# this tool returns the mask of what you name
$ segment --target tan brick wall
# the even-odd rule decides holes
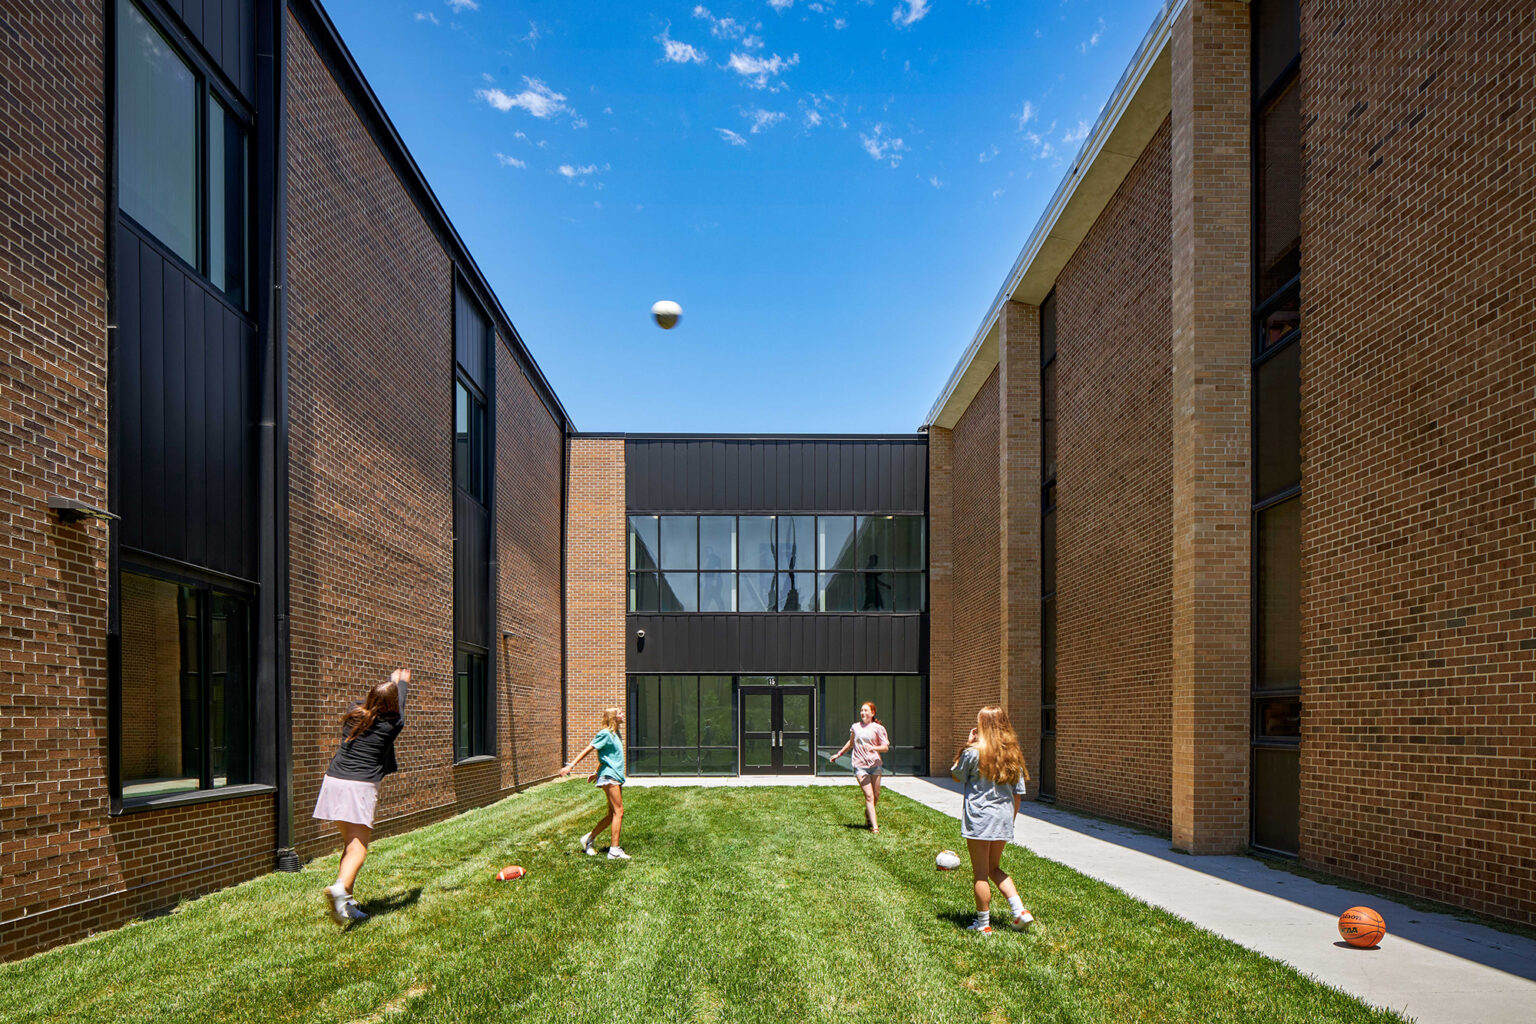
[[[567,756],[573,757],[585,747],[599,727],[604,706],[626,707],[626,687],[627,623],[625,446],[623,438],[574,437],[569,440],[567,555]],[[586,767],[595,764],[589,756]]]
[[[1303,249],[1304,697],[1301,854],[1304,864],[1526,923],[1536,920],[1536,731],[1536,324],[1536,9],[1509,0],[1491,4],[1364,3],[1303,5],[1304,244]]]
[[[1171,175],[1172,407],[1172,833],[1175,847],[1195,853],[1226,853],[1246,849],[1249,834],[1248,801],[1250,654],[1249,560],[1251,556],[1250,407],[1251,316],[1249,126],[1251,114],[1248,5],[1240,0],[1192,0],[1176,20],[1172,41]]]
[[[998,383],[999,419],[999,468],[1000,660],[999,701],[1008,712],[1033,777],[1038,777],[1040,754],[1041,656],[1041,419],[1040,308],[1012,301],[1005,305],[1000,319]],[[1029,786],[1029,799],[1037,795],[1038,786]]]
[[[1057,802],[1163,830],[1170,829],[1170,593],[1171,547],[1169,205],[1170,125],[1164,122],[1057,280],[1057,774]]]
[[[930,723],[930,741],[943,763],[940,770],[946,772],[957,748],[963,743],[980,707],[999,702],[1001,689],[1001,604],[1000,537],[999,372],[995,369],[953,429],[953,509],[951,526],[953,551],[951,679],[949,735],[943,735]]]
[[[946,775],[958,743],[955,739],[954,678],[954,451],[953,434],[950,429],[934,426],[929,429],[928,450],[929,468],[928,568],[930,638],[929,647],[929,773],[935,775]]]

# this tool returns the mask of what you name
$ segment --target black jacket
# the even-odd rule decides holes
[[[326,774],[337,779],[378,783],[386,775],[398,770],[394,749],[396,739],[403,728],[408,684],[402,681],[397,683],[399,712],[392,715],[380,715],[368,729],[351,741],[346,738],[352,727],[343,724],[341,745],[328,767]]]

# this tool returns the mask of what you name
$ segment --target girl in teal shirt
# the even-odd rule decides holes
[[[604,710],[601,729],[586,748],[558,773],[566,777],[590,752],[597,751],[601,767],[588,778],[607,793],[608,807],[603,817],[592,830],[580,837],[580,844],[588,856],[595,856],[594,835],[611,826],[611,844],[608,851],[608,860],[627,860],[631,857],[620,847],[620,835],[623,815],[622,788],[625,781],[623,741],[619,731],[625,720],[624,711],[617,707],[609,707]]]

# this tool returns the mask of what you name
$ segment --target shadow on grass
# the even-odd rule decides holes
[[[414,905],[419,899],[423,891],[421,887],[416,887],[405,892],[377,896],[366,901],[359,901],[359,906],[371,917],[375,917],[393,912]]]

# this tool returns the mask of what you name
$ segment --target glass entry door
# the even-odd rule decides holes
[[[740,726],[738,732],[740,747],[740,770],[742,774],[813,774],[815,769],[814,756],[814,686],[742,686],[739,690]]]

